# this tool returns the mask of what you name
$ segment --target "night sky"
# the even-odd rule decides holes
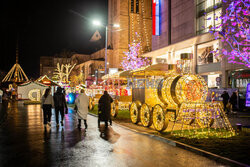
[[[105,38],[104,28],[95,27],[92,23],[93,18],[97,18],[105,24],[107,23],[107,15],[108,11],[107,6],[107,0],[43,0],[39,1],[33,0],[8,0],[4,1],[1,1],[0,8],[0,35],[1,33],[0,42],[0,70],[8,72],[15,62],[15,54],[17,39],[19,46],[19,62],[28,76],[31,77],[39,77],[39,56],[52,56],[65,50],[84,54],[88,54],[104,47],[104,42]],[[100,31],[103,41],[94,43],[89,41],[96,30]]]

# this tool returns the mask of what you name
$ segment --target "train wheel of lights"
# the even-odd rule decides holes
[[[212,126],[214,122],[213,113],[210,109],[206,110],[205,109],[201,110],[202,111],[195,113],[198,115],[196,116],[198,125],[202,128],[210,127]]]
[[[94,103],[93,98],[90,97],[89,100],[89,109],[92,110],[93,110],[94,106]]]
[[[156,130],[159,131],[163,131],[167,128],[169,121],[169,119],[165,116],[167,116],[165,112],[161,106],[161,105],[158,104],[154,106],[153,111],[153,124]]]
[[[135,101],[137,102],[133,102],[130,107],[130,116],[132,123],[137,124],[139,121],[140,123],[140,112],[139,114],[140,110],[141,104],[139,101]]]
[[[152,116],[151,107],[149,107],[145,102],[141,107],[140,112],[140,116],[142,125],[146,127],[148,127],[152,125],[153,119],[152,121]]]
[[[115,118],[118,114],[118,104],[119,106],[118,100],[115,100],[111,105],[111,116]]]

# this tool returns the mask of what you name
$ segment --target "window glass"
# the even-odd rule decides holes
[[[215,0],[215,4],[221,3],[221,0]]]
[[[205,12],[205,3],[203,3],[205,2],[201,3],[198,5],[197,6],[197,17],[203,16]]]
[[[135,12],[134,11],[134,0],[131,0],[131,13]]]
[[[215,24],[213,24],[214,20],[214,12],[211,12],[207,14],[206,19],[206,26],[205,24],[206,28],[206,31],[208,31],[210,27],[211,27]]]
[[[221,56],[217,55],[211,52],[217,50],[219,47],[219,41],[217,40],[215,41],[208,43],[207,43],[200,45],[198,45],[197,52],[197,57],[198,65],[208,64],[212,63],[216,63],[221,62]]]
[[[214,4],[213,5],[214,0],[206,0],[206,8],[212,7]]]
[[[136,13],[139,13],[139,0],[136,0]]]
[[[215,18],[214,17],[215,20],[215,26],[219,26],[221,23],[221,21],[220,17],[222,12],[221,8],[216,10],[215,11],[215,16],[214,14]],[[217,30],[221,30],[221,26],[220,28]]]
[[[197,31],[203,31],[204,29],[205,21],[205,17],[203,16],[204,17],[199,17],[197,20]]]
[[[221,7],[221,0],[197,0],[197,4],[196,8],[197,12],[196,16],[197,18],[196,22],[197,34],[201,34],[209,31],[209,28],[213,27],[218,26],[221,24],[221,20],[220,17],[222,12]],[[216,29],[219,30],[222,28],[220,26],[220,29]],[[216,4],[216,8],[215,6]]]
[[[203,2],[205,2],[205,0],[197,0],[197,4],[196,2],[197,5]]]

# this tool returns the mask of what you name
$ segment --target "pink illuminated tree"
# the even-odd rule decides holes
[[[244,65],[250,68],[250,32],[249,28],[250,6],[250,0],[223,0],[224,4],[229,4],[225,12],[220,17],[216,17],[216,20],[220,18],[222,22],[219,26],[210,27],[210,31],[209,32],[213,34],[215,37],[215,39],[221,38],[221,40],[223,43],[223,48],[221,49],[221,53],[227,58],[229,63],[234,63]],[[218,55],[219,55],[218,51],[212,51]]]
[[[124,70],[132,70],[145,66],[150,65],[150,60],[147,58],[140,57],[140,52],[141,44],[134,41],[133,43],[129,45],[129,51],[124,53],[126,56],[123,57],[122,66]]]

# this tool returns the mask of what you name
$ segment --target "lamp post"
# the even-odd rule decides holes
[[[111,24],[105,25],[107,26],[102,25],[100,21],[94,20],[93,23],[95,25],[105,27],[105,76],[107,73],[107,49],[108,35],[108,26],[116,27],[117,28],[121,26],[118,24]]]
[[[107,73],[107,42],[108,30],[108,26],[106,26],[105,29],[105,76]]]

